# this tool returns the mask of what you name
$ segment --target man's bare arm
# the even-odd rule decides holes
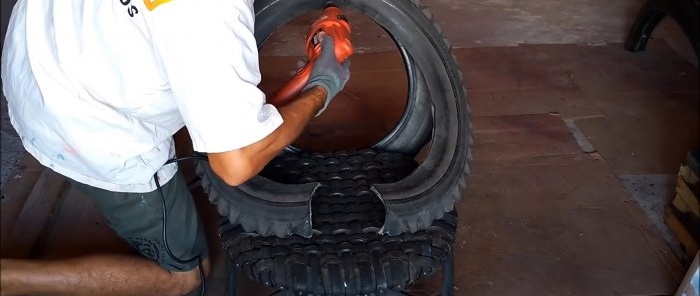
[[[278,109],[284,120],[283,124],[265,138],[248,146],[236,150],[220,153],[209,153],[209,161],[212,169],[223,181],[232,186],[237,186],[247,181],[261,171],[267,163],[285,147],[293,142],[301,133],[313,116],[323,111],[349,79],[349,59],[341,65],[336,58],[334,48],[334,42],[331,36],[326,36],[321,39],[321,54],[315,62],[304,92],[294,101]]]
[[[219,153],[209,153],[208,157],[211,168],[224,182],[231,186],[238,186],[259,173],[269,161],[273,158],[283,149],[290,144],[299,136],[310,120],[325,104],[327,93],[323,87],[316,86],[301,94],[298,99],[278,109],[284,121],[276,130],[261,140],[248,146],[235,150]]]

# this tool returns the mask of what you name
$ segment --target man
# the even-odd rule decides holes
[[[268,161],[296,138],[314,115],[320,114],[349,79],[348,65],[341,65],[334,59],[332,38],[324,37],[322,43],[322,55],[315,66],[308,84],[297,100],[279,109],[265,103],[265,95],[256,87],[260,80],[256,43],[253,35],[254,15],[252,10],[253,0],[106,0],[36,1],[20,0],[14,7],[2,56],[2,77],[12,123],[27,150],[44,165],[69,178],[73,184],[92,196],[113,229],[147,258],[112,255],[97,255],[51,262],[3,260],[1,264],[1,295],[182,295],[200,286],[199,265],[208,273],[207,245],[194,204],[175,164],[163,165],[175,155],[172,135],[183,126],[188,127],[194,150],[208,153],[209,163],[218,176],[231,186],[239,185],[258,173]],[[157,178],[168,208],[167,239],[163,241],[162,204]]]

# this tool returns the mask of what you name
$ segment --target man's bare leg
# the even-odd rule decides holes
[[[0,295],[105,295],[183,295],[198,287],[200,283],[199,268],[186,272],[172,272],[162,268],[155,262],[144,258],[124,255],[92,255],[73,259],[49,261],[45,260],[24,260],[2,259],[0,263]],[[203,268],[208,276],[210,265],[208,258],[203,260]]]

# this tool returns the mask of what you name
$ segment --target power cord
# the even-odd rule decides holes
[[[180,259],[174,255],[169,246],[167,238],[167,213],[165,196],[157,176],[157,171],[154,175],[154,179],[156,186],[160,193],[161,199],[161,206],[163,215],[162,222],[163,225],[162,230],[162,237],[166,251],[171,258],[178,263],[183,264],[189,263],[196,260],[198,265],[201,285],[200,292],[200,296],[204,296],[206,288],[204,272],[202,263],[202,259],[199,255],[188,259]],[[200,154],[195,154],[195,155],[172,159],[168,160],[164,165],[179,162],[185,160],[201,160],[208,161],[207,157]]]

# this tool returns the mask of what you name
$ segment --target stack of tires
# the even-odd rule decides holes
[[[238,268],[252,279],[265,285],[279,287],[299,295],[382,295],[391,290],[400,290],[420,277],[432,274],[450,254],[457,224],[454,206],[464,188],[471,148],[469,113],[462,77],[448,42],[434,23],[428,10],[419,6],[418,0],[255,0],[256,19],[255,34],[259,46],[278,28],[300,15],[310,11],[319,11],[329,4],[360,12],[382,26],[394,40],[403,56],[410,88],[405,112],[397,126],[376,144],[364,150],[312,153],[289,149],[270,163],[262,173],[239,187],[228,186],[214,174],[206,162],[200,162],[197,171],[212,203],[216,205],[223,218],[220,230],[224,248]],[[413,158],[429,141],[431,148],[420,165]]]

